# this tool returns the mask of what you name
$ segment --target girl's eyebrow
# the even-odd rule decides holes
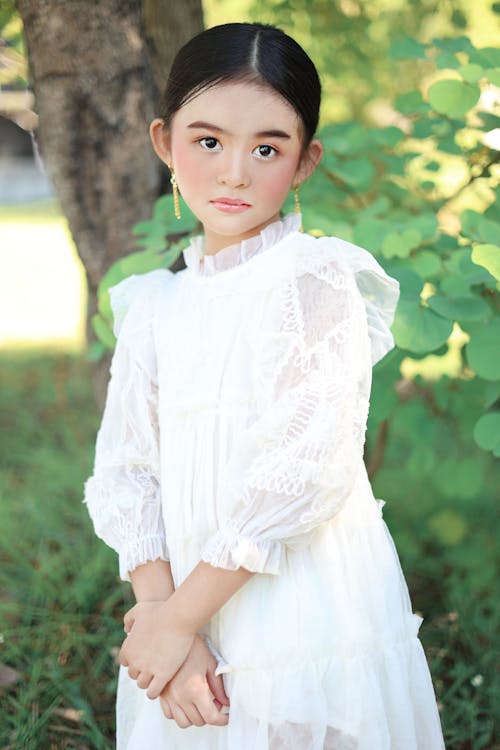
[[[291,137],[289,134],[282,130],[274,129],[261,131],[254,134],[255,137],[268,137],[290,139]],[[203,121],[197,121],[188,125],[187,127],[193,129],[206,129],[221,133],[227,133],[221,128],[213,124]]]

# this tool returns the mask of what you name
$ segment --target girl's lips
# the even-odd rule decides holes
[[[239,213],[244,211],[250,208],[250,204],[245,203],[239,200],[224,198],[211,200],[210,202],[214,207],[221,211],[231,213]]]

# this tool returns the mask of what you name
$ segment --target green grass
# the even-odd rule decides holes
[[[5,672],[0,673],[0,747],[25,750],[94,749],[114,748],[114,707],[117,670],[116,653],[123,639],[122,616],[132,602],[131,588],[118,580],[116,555],[94,535],[86,507],[82,503],[83,483],[91,471],[99,417],[90,386],[91,366],[81,356],[9,356],[1,356],[2,386],[0,394],[3,444],[1,448],[0,517],[2,540],[0,556],[0,661],[18,672],[18,681],[5,686]],[[398,549],[415,610],[425,615],[420,633],[432,673],[449,750],[477,750],[495,747],[493,721],[499,697],[495,684],[493,634],[498,626],[499,606],[495,597],[495,550],[496,518],[491,492],[459,506],[467,524],[467,533],[458,545],[438,543],[427,520],[433,499],[413,503],[425,490],[425,477],[402,494],[391,472],[399,472],[397,449],[374,483],[375,494],[388,500],[383,512]]]

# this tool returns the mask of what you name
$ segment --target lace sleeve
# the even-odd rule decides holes
[[[260,391],[263,395],[258,417],[241,436],[227,463],[220,491],[230,495],[231,517],[204,545],[201,558],[215,566],[232,569],[242,566],[256,572],[278,574],[284,545],[296,546],[306,542],[310,532],[336,515],[346,501],[353,487],[362,460],[370,393],[372,365],[365,304],[351,269],[335,259],[335,254],[317,244],[314,258],[298,256],[294,275],[282,284],[279,321],[274,330],[262,331],[256,344],[259,360]]]
[[[160,477],[157,368],[152,326],[152,314],[155,288],[166,281],[171,272],[162,270],[128,278],[110,290],[117,340],[112,362],[105,406],[99,431],[97,435],[93,473],[84,484],[84,498],[97,535],[118,552],[120,578],[130,581],[130,571],[149,560],[169,559],[166,543],[160,496]]]

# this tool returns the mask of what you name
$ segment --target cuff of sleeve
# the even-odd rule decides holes
[[[165,536],[151,536],[143,537],[130,544],[119,553],[119,574],[121,579],[125,581],[131,582],[130,573],[137,567],[149,561],[154,561],[159,558],[166,561],[170,560],[166,543]]]
[[[243,567],[253,572],[279,575],[283,546],[280,540],[265,540],[254,538],[250,538],[240,533],[235,532],[233,528],[227,526],[217,531],[214,535],[210,537],[201,550],[201,559],[213,566],[233,570]]]

